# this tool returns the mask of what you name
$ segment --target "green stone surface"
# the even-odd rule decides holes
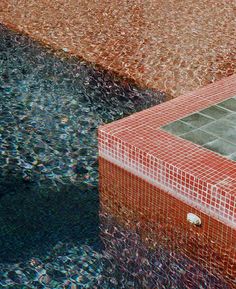
[[[180,135],[190,131],[194,129],[194,127],[192,127],[192,126],[185,123],[181,121],[178,121],[174,122],[162,127],[165,131],[169,132],[175,135]]]
[[[228,130],[224,132],[226,133],[223,134],[223,139],[224,139],[234,144],[236,144],[236,128],[232,130]]]
[[[230,114],[231,112],[227,110],[222,108],[215,105],[200,111],[200,113],[213,118],[215,119],[219,119],[226,116]]]
[[[191,115],[180,120],[188,124],[198,128],[211,122],[215,120],[213,119],[198,113],[195,113]]]
[[[234,153],[236,153],[236,145],[234,145],[221,139],[217,139],[213,141],[204,145],[204,147],[220,154],[226,156],[230,155]]]
[[[233,123],[234,124],[236,124],[236,113],[231,113],[233,114],[228,115],[225,119]]]
[[[234,161],[236,161],[236,153],[229,155],[228,158]]]
[[[227,100],[226,100],[218,104],[217,105],[232,111],[236,111],[236,99],[232,98]]]
[[[194,143],[201,145],[203,145],[216,139],[217,139],[217,137],[201,130],[197,129],[197,130],[192,131],[188,133],[187,133],[180,136],[185,139],[193,142]]]
[[[230,159],[236,161],[236,96],[232,97],[232,98],[207,108],[198,112],[192,114],[179,120],[162,127],[165,130],[186,140],[190,141],[194,143],[202,146],[220,154],[226,156]]]
[[[224,137],[224,135],[228,132],[230,132],[234,130],[235,128],[235,126],[230,122],[224,119],[219,119],[221,120],[218,120],[205,126],[202,129],[207,132],[217,136],[220,137]]]

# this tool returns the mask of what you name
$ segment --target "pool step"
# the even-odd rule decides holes
[[[231,98],[236,95],[236,76],[232,76],[173,100],[135,114],[116,122],[100,127],[99,131],[100,179],[100,197],[102,206],[122,223],[129,221],[129,226],[134,227],[138,223],[143,237],[151,246],[155,243],[161,244],[174,251],[179,251],[192,259],[205,266],[208,270],[225,278],[231,286],[235,286],[236,266],[236,162],[205,147],[182,138],[171,132],[166,131],[162,127]],[[198,219],[198,225],[188,221],[190,214],[194,214]]]

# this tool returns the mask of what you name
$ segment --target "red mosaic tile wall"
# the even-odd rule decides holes
[[[168,188],[169,192],[181,199],[192,206],[202,210],[206,213],[220,219],[226,223],[235,227],[236,215],[236,203],[234,190],[235,186],[234,179],[230,178],[230,171],[235,172],[235,164],[228,160],[214,155],[209,151],[195,152],[196,159],[194,171],[188,170],[189,165],[194,166],[193,160],[190,154],[194,154],[194,145],[185,141],[179,140],[165,132],[159,131],[154,131],[147,127],[143,129],[139,128],[139,134],[143,135],[143,139],[139,141],[139,147],[133,145],[132,140],[132,136],[130,137],[125,132],[126,141],[121,140],[118,136],[104,136],[103,132],[100,135],[100,155],[107,157],[114,163],[121,165],[130,171],[142,176],[151,183],[163,188]],[[143,150],[148,147],[158,150],[158,157]],[[212,161],[216,168],[209,169],[210,165]],[[181,166],[176,165],[177,160],[181,162]],[[163,160],[164,155],[168,160]],[[204,171],[204,166],[209,170]],[[178,146],[181,142],[182,147]],[[170,152],[166,151],[169,147]],[[176,150],[179,147],[181,151]],[[225,180],[225,183],[219,181]]]
[[[143,240],[149,247],[159,246],[163,246],[170,250],[183,254],[205,267],[213,274],[219,275],[224,278],[233,289],[236,285],[235,281],[236,273],[236,230],[185,203],[163,190],[128,171],[100,157],[99,162],[100,184],[100,193],[101,207],[107,212],[116,217],[120,223],[131,228],[138,228]],[[200,227],[190,224],[187,220],[187,213],[193,213],[201,218],[202,224]]]
[[[174,196],[188,204],[236,229],[236,195],[235,191],[236,183],[236,163],[209,150],[175,136],[162,130],[160,127],[166,124],[188,115],[198,110],[202,109],[229,98],[236,94],[236,75],[228,78],[194,92],[146,110],[123,119],[104,126],[99,128],[99,155],[123,167],[127,170],[140,176],[149,182],[169,192]]]
[[[236,72],[235,53],[236,49],[235,32],[235,1],[225,0],[220,1],[210,0],[195,1],[191,0],[184,1],[170,0],[131,0],[127,1],[121,0],[112,1],[108,0],[98,1],[80,0],[0,0],[0,22],[23,32],[34,38],[58,49],[66,48],[69,52],[116,72],[135,81],[142,86],[164,91],[172,96],[177,96],[230,75]]]
[[[140,226],[143,240],[148,242],[150,246],[161,244],[172,250],[177,250],[206,267],[210,271],[220,275],[227,280],[231,286],[236,286],[236,227],[236,162],[203,147],[176,136],[160,128],[165,125],[230,98],[236,95],[236,76],[232,76],[173,100],[135,114],[99,128],[100,184],[101,201],[102,207],[116,217],[123,224],[128,223],[131,228]],[[202,219],[202,227],[196,227],[187,223],[187,213],[194,213]]]

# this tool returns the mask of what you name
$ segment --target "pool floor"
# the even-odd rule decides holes
[[[0,288],[7,288],[133,288],[212,288],[229,288],[220,281],[202,270],[201,287],[194,283],[194,270],[201,270],[186,259],[179,264],[171,259],[167,252],[153,252],[144,247],[137,234],[125,230],[116,226],[113,220],[103,212],[99,213],[97,143],[97,126],[115,120],[164,101],[165,94],[157,91],[141,90],[132,84],[81,60],[68,56],[66,52],[56,53],[23,36],[8,30],[0,25],[0,183]],[[136,249],[146,259],[142,266],[134,259],[127,263],[127,258],[131,259],[137,254]],[[127,235],[133,234],[137,246],[132,251],[127,242]],[[122,258],[118,258],[121,246],[126,253]],[[187,282],[184,278],[187,266],[190,273]],[[117,234],[106,234],[117,227]],[[121,269],[125,262],[129,267]],[[156,269],[157,263],[161,266]],[[152,276],[147,273],[152,272]]]

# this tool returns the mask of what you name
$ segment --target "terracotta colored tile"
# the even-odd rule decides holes
[[[28,34],[32,37],[59,49],[65,48],[69,52],[101,65],[133,80],[140,85],[166,91],[171,96],[177,96],[235,73],[236,69],[235,53],[236,49],[235,32],[235,4],[231,1],[216,1],[212,0],[196,1],[156,0],[140,1],[120,1],[56,0],[27,0],[2,0],[0,4],[0,22]]]
[[[99,128],[100,182],[100,188],[101,204],[124,223],[128,218],[133,228],[138,221],[143,224],[143,234],[145,241],[151,224],[160,230],[151,237],[151,243],[163,244],[172,250],[183,250],[187,256],[208,268],[219,273],[232,284],[236,271],[236,254],[235,250],[236,234],[236,162],[218,154],[200,145],[181,138],[181,133],[189,134],[189,122],[195,126],[190,129],[193,133],[200,126],[204,128],[218,122],[223,123],[224,119],[203,117],[191,118],[192,114],[222,102],[227,105],[233,105],[228,100],[236,94],[236,75],[225,79],[142,112]],[[191,228],[186,221],[186,215],[190,212],[197,214],[203,221],[201,228]],[[187,121],[185,126],[171,126],[175,121],[179,124],[183,118]],[[220,133],[224,134],[224,126],[215,125],[214,129]],[[232,155],[236,150],[222,146],[217,148],[228,149],[227,153]],[[224,122],[233,126],[232,122],[228,120]],[[228,251],[232,252],[232,257],[227,256]],[[180,247],[178,241],[181,237],[182,242]],[[107,146],[105,141],[113,143]],[[213,139],[208,145],[216,141]]]
[[[100,184],[100,199],[102,211],[114,216],[118,222],[131,229],[138,230],[141,235],[143,240],[147,245],[152,247],[156,244],[163,247],[174,255],[178,253],[182,254],[208,269],[210,273],[225,279],[229,287],[233,289],[235,285],[234,281],[236,272],[236,251],[235,247],[236,239],[236,231],[219,221],[191,206],[184,203],[160,188],[147,182],[143,179],[100,157],[99,162]],[[187,214],[191,212],[195,214],[201,218],[201,226],[195,226],[190,224],[187,220]]]

